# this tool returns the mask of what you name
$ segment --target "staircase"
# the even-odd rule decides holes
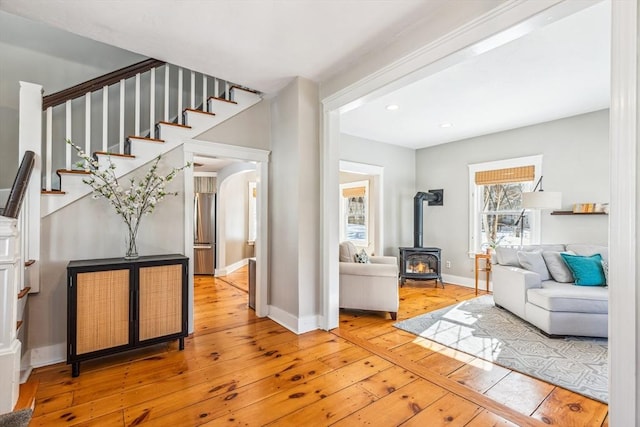
[[[0,274],[6,264],[5,274],[12,296],[7,298],[13,321],[10,332],[8,322],[1,322],[0,336],[15,337],[7,347],[0,341],[0,362],[8,366],[3,372],[3,378],[13,378],[13,385],[7,395],[0,395],[0,414],[16,404],[18,386],[16,379],[25,382],[30,372],[30,359],[26,341],[28,295],[40,291],[40,220],[91,193],[91,187],[81,181],[87,172],[73,166],[72,147],[65,143],[68,138],[103,164],[108,157],[115,165],[118,178],[133,171],[259,102],[262,98],[258,92],[220,79],[150,59],[48,96],[42,96],[42,87],[36,84],[20,82],[19,152],[31,151],[35,152],[35,164],[24,200],[24,208],[18,220],[0,216]],[[7,351],[6,363],[2,361],[4,346]]]
[[[260,101],[260,94],[254,91],[219,79],[152,60],[147,60],[130,67],[132,71],[119,70],[113,73],[114,77],[105,76],[64,91],[44,97],[46,148],[43,157],[43,195],[41,203],[41,217],[46,216],[91,192],[91,188],[82,182],[85,174],[83,170],[73,169],[72,148],[63,142],[68,139],[81,146],[86,153],[92,153],[100,161],[109,155],[115,164],[118,178],[147,163],[154,158],[175,148],[186,140],[194,137],[224,121]],[[157,84],[156,74],[163,74],[165,84]],[[84,122],[84,132],[74,127],[76,122]],[[75,104],[84,99],[84,111],[79,110]],[[61,161],[64,152],[64,165],[58,169],[53,166]],[[100,129],[93,124],[97,115],[102,117],[97,121]],[[59,182],[58,188],[52,188],[55,181]],[[85,88],[98,88],[85,93]],[[133,88],[132,93],[127,94],[127,88]],[[84,144],[78,141],[78,136],[84,139]],[[118,113],[117,117],[112,116],[115,109]],[[156,121],[158,114],[163,118]],[[63,135],[61,126],[65,123]],[[145,123],[149,126],[141,129]]]

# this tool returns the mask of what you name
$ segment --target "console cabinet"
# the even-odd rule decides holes
[[[68,283],[67,292],[68,307],[67,326],[67,363],[72,365],[72,377],[80,374],[80,362],[95,358],[175,339],[179,339],[179,349],[184,350],[184,339],[187,335],[187,288],[188,258],[182,255],[159,255],[141,257],[134,260],[119,258],[71,261],[67,268]]]

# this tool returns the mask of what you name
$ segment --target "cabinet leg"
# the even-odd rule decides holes
[[[80,373],[80,364],[79,362],[75,362],[73,363],[72,364],[72,377],[78,377]]]
[[[184,350],[184,338],[182,337],[183,338],[179,338],[179,349],[180,351]]]

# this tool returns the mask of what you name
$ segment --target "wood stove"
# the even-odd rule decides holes
[[[402,287],[407,279],[418,280],[436,280],[436,287],[439,279],[441,285],[444,287],[441,274],[441,249],[433,247],[423,247],[423,202],[428,201],[430,206],[443,204],[443,190],[429,190],[429,193],[422,192],[418,192],[414,198],[414,247],[399,247],[399,253],[400,265],[399,278]]]
[[[403,286],[406,279],[421,280],[430,280],[435,279],[437,284],[438,279],[443,286],[441,274],[441,249],[433,247],[400,247],[400,281]]]

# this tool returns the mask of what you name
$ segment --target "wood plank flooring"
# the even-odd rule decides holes
[[[316,331],[297,336],[269,319],[258,318],[247,306],[246,268],[220,280],[205,276],[195,277],[195,333],[187,339],[184,351],[177,351],[177,343],[169,343],[83,363],[80,377],[72,378],[70,365],[60,364],[35,370],[30,381],[40,382],[32,426],[205,426],[319,426],[323,425],[422,426],[608,426],[607,406],[582,396],[453,350],[394,328],[388,314],[362,311],[341,311],[340,327],[330,332]],[[409,282],[401,289],[400,320],[474,297],[474,290],[454,285],[436,289],[431,282]]]

